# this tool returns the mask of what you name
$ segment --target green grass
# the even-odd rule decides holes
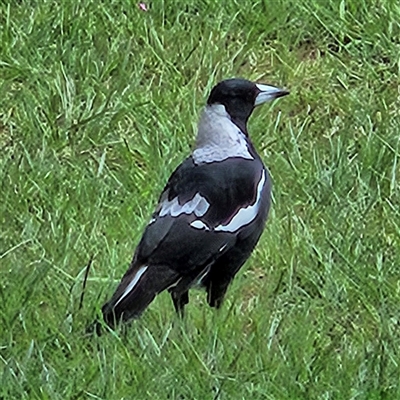
[[[0,213],[0,399],[400,399],[400,199],[399,192],[400,166],[400,6],[396,0],[242,1],[152,2],[145,13],[133,1],[22,1],[0,4],[0,166],[1,190]],[[176,319],[168,294],[160,295],[139,321],[120,332],[94,337],[85,336],[85,328],[99,313],[99,309],[123,275],[168,176],[190,150],[195,134],[197,116],[211,87],[222,78],[240,76],[289,88],[292,95],[254,112],[249,131],[273,177],[274,204],[266,230],[254,254],[231,286],[223,309],[217,313],[206,306],[203,292],[194,292],[183,323]],[[94,258],[81,310],[79,305],[85,268],[92,254]]]

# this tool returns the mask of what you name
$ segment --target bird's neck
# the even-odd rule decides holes
[[[240,129],[238,125],[233,122],[223,105],[216,104],[206,106],[201,115],[198,127],[198,131],[195,148],[193,156],[202,162],[209,162],[220,161],[232,157],[240,157],[250,159],[254,158],[249,151],[251,146],[250,142],[246,134]],[[244,129],[246,133],[246,125]]]
[[[220,147],[236,147],[238,137],[247,137],[247,131],[245,125],[242,130],[236,123],[234,123],[223,105],[219,104],[213,104],[205,107],[200,117],[196,142],[196,147],[201,147],[205,145],[212,145]]]

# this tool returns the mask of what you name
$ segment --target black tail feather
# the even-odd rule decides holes
[[[179,279],[178,274],[167,266],[157,265],[145,266],[133,267],[128,270],[110,301],[103,305],[102,310],[104,320],[109,326],[113,328],[121,321],[125,322],[131,319],[138,318],[154,299],[156,295],[174,284]]]

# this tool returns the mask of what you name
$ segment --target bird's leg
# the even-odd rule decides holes
[[[212,307],[218,309],[221,307],[227,290],[230,283],[232,279],[226,279],[221,281],[216,280],[212,280],[208,283],[207,288],[207,301],[211,308]]]
[[[189,296],[188,291],[183,292],[171,291],[170,291],[173,303],[176,311],[180,318],[184,318],[184,308],[186,304],[188,304],[189,300]]]

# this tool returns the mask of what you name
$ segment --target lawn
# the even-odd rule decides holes
[[[148,2],[146,12],[129,0],[69,1],[16,1],[0,4],[0,176],[1,180],[0,215],[0,399],[254,399],[400,399],[400,53],[400,4],[391,0],[290,0]],[[267,227],[257,248],[228,291],[223,309],[217,312],[206,305],[204,292],[193,291],[184,322],[176,318],[168,293],[161,294],[139,320],[121,330],[98,337],[86,334],[86,326],[100,315],[100,307],[112,293],[126,268],[168,176],[189,153],[195,136],[198,115],[213,84],[234,75],[290,89],[291,95],[255,111],[250,121],[249,133],[273,177],[273,205]],[[82,304],[81,297],[86,267],[93,257]]]

